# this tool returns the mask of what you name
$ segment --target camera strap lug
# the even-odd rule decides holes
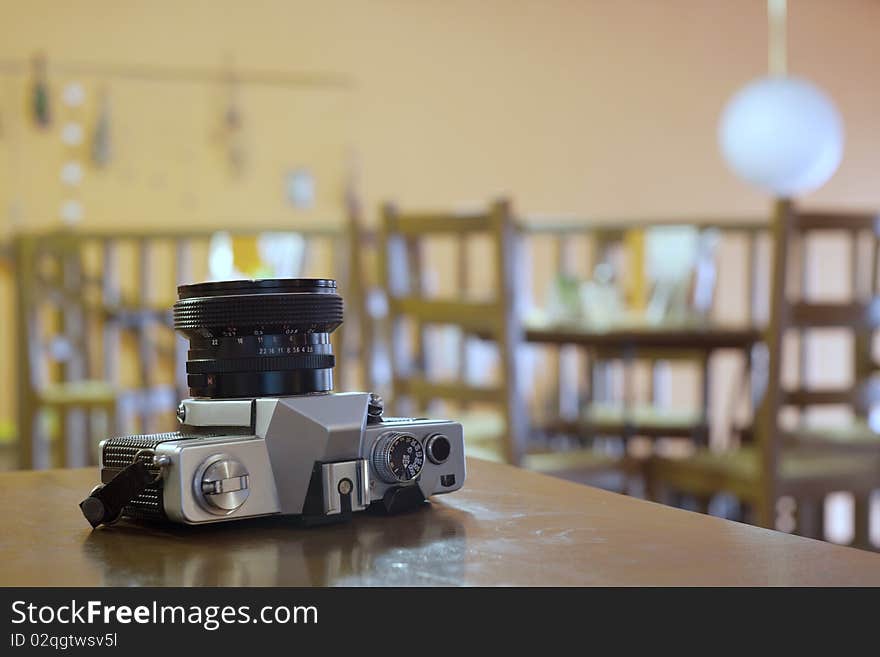
[[[156,481],[156,477],[150,471],[142,460],[136,460],[121,470],[107,483],[96,487],[85,500],[81,502],[79,506],[88,521],[94,529],[102,524],[109,524],[118,519],[125,507],[148,487]]]

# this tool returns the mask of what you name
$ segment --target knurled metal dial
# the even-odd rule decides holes
[[[414,480],[420,473],[424,464],[424,450],[421,443],[413,434],[402,432],[389,432],[380,436],[373,448],[371,462],[379,478],[388,483],[401,483]]]

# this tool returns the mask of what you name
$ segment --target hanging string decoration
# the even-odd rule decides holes
[[[101,168],[106,167],[110,162],[112,158],[111,133],[111,115],[109,93],[105,87],[100,94],[100,105],[93,136],[91,148],[91,156],[92,162],[96,167]]]
[[[238,100],[238,87],[233,78],[230,83],[229,102],[225,112],[224,119],[226,134],[229,166],[234,175],[239,176],[245,171],[245,156],[242,131],[243,123],[242,113]]]
[[[61,203],[59,209],[59,217],[64,225],[72,226],[81,222],[85,214],[85,209],[81,197],[81,185],[84,179],[84,167],[81,161],[80,145],[82,141],[84,106],[86,102],[86,90],[81,82],[74,80],[66,83],[62,89],[61,98],[62,102],[60,118],[62,125],[60,135],[66,159],[60,170],[60,180],[63,186]]]
[[[235,177],[239,177],[243,174],[246,167],[246,159],[243,129],[244,120],[240,102],[240,86],[232,65],[231,59],[227,57],[226,90],[226,98],[218,133],[218,140],[224,152],[229,171]]]
[[[47,68],[46,57],[42,53],[35,56],[32,63],[33,71],[33,79],[31,93],[31,111],[34,122],[36,126],[42,129],[48,128],[51,124],[51,112],[50,93],[47,75]]]

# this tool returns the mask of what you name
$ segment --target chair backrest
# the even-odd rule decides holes
[[[16,316],[19,345],[16,353],[19,363],[18,380],[24,389],[20,393],[26,395],[43,387],[59,376],[67,379],[86,378],[92,375],[88,353],[90,345],[81,291],[86,284],[77,240],[62,233],[49,235],[22,235],[15,238],[17,310]]]
[[[352,190],[346,193],[347,223],[345,234],[345,249],[348,256],[345,268],[342,293],[345,301],[345,321],[336,331],[341,346],[337,351],[337,371],[341,371],[340,363],[344,363],[343,373],[348,380],[343,381],[337,377],[337,388],[379,390],[383,384],[378,362],[384,355],[381,326],[384,319],[382,304],[376,302],[376,297],[383,295],[376,265],[378,235],[376,229],[365,226],[361,200]]]
[[[770,297],[770,316],[765,338],[768,353],[766,379],[768,383],[756,417],[756,433],[761,451],[763,498],[775,501],[780,441],[779,411],[785,407],[803,408],[820,405],[849,405],[859,416],[865,416],[871,405],[880,402],[880,389],[871,377],[876,369],[871,354],[872,333],[880,326],[880,297],[878,293],[878,259],[880,240],[880,215],[869,213],[800,211],[789,200],[778,200],[775,207],[772,234],[773,246],[772,285]],[[851,292],[848,299],[831,301],[812,301],[806,284],[810,265],[807,243],[810,234],[846,234],[850,247],[849,273]],[[812,329],[837,328],[850,330],[853,338],[853,382],[839,388],[821,389],[810,386],[806,376],[806,337]],[[799,337],[800,351],[797,381],[794,387],[783,385],[784,336],[793,332]]]
[[[880,400],[876,383],[872,376],[876,369],[872,359],[871,344],[874,330],[880,325],[880,297],[878,293],[878,244],[880,240],[880,215],[867,213],[801,212],[793,215],[794,242],[799,257],[794,260],[796,278],[790,273],[790,278],[797,288],[796,299],[789,303],[789,312],[781,318],[785,328],[797,331],[800,339],[798,382],[794,389],[786,389],[783,403],[800,408],[826,404],[843,404],[851,406],[857,416],[865,418],[873,404]],[[849,248],[849,276],[850,298],[844,301],[824,302],[811,301],[808,281],[808,260],[807,238],[813,235],[844,234]],[[810,388],[807,378],[807,341],[809,330],[817,328],[845,328],[851,332],[853,340],[853,361],[852,382],[844,387],[819,389]]]
[[[388,302],[393,393],[396,402],[408,398],[422,411],[434,400],[454,401],[463,406],[473,402],[484,402],[499,406],[504,416],[503,452],[507,462],[519,464],[525,448],[526,418],[522,402],[518,397],[519,373],[517,350],[523,339],[517,289],[516,233],[509,202],[499,199],[486,211],[473,214],[402,212],[390,203],[382,207],[380,269]],[[497,385],[476,385],[467,378],[464,345],[459,352],[457,375],[454,380],[439,381],[428,372],[425,329],[431,325],[455,326],[462,332],[462,346],[469,337],[477,337],[497,343],[499,358]],[[426,241],[441,236],[452,236],[455,240],[459,295],[451,299],[433,297],[426,288],[423,263]],[[470,300],[463,293],[468,275],[467,241],[477,236],[486,236],[491,240],[495,261],[493,265],[497,282],[495,294],[489,299]],[[407,322],[412,329],[407,340]]]
[[[175,297],[175,285],[207,277],[209,243],[218,231],[214,229],[189,229],[94,231],[63,231],[17,236],[14,241],[16,260],[17,379],[25,389],[21,398],[35,397],[47,383],[73,382],[88,378],[101,379],[119,388],[123,407],[140,420],[137,430],[152,431],[174,421],[174,410],[181,395],[187,394],[185,370],[187,343],[174,337],[169,311]],[[306,240],[305,259],[318,252],[324,256],[316,273],[325,277],[334,270],[342,272],[341,288],[345,289],[345,271],[339,266],[348,259],[348,253],[339,247],[344,231],[325,227],[293,229],[282,227],[250,227],[225,231],[232,238],[256,239],[260,233],[294,232]]]

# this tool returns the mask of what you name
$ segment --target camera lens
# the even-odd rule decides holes
[[[186,370],[191,397],[224,398],[293,395],[331,391],[333,387],[332,372],[335,362],[329,336],[343,321],[343,300],[337,293],[335,281],[326,279],[265,279],[200,283],[178,287],[178,300],[173,306],[174,327],[190,340]]]

